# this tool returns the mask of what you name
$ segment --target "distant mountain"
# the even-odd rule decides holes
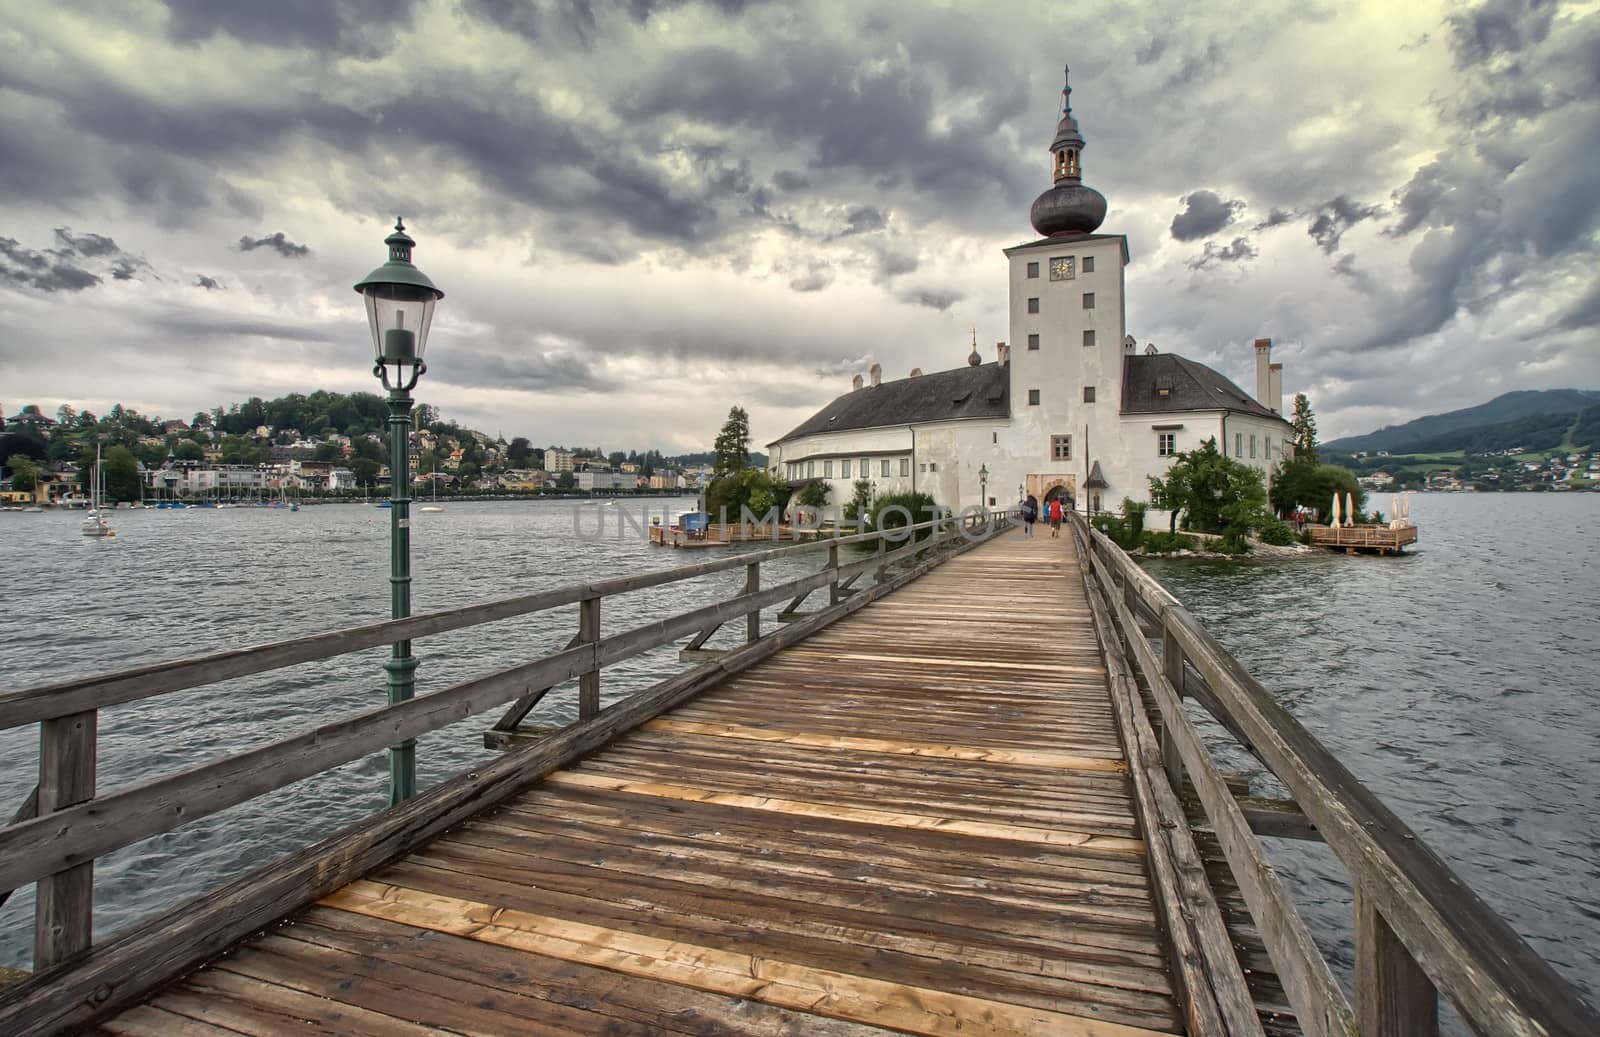
[[[1481,405],[1441,414],[1422,417],[1401,425],[1387,427],[1364,435],[1341,438],[1320,444],[1320,449],[1331,452],[1386,451],[1394,453],[1464,449],[1474,437],[1470,432],[1488,426],[1500,426],[1530,418],[1567,416],[1567,424],[1578,412],[1600,405],[1600,390],[1561,389],[1537,391],[1529,390],[1509,392]],[[1462,441],[1458,446],[1443,446],[1458,438]]]

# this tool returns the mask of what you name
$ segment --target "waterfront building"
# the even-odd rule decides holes
[[[603,470],[587,470],[576,473],[577,487],[585,491],[630,489],[635,486],[636,480],[634,476],[626,473]]]
[[[544,470],[552,473],[571,472],[574,468],[574,457],[573,453],[554,447],[548,447],[544,452]]]
[[[1084,512],[1114,508],[1125,498],[1148,501],[1148,478],[1163,474],[1175,456],[1215,436],[1222,452],[1271,476],[1276,464],[1292,454],[1293,430],[1282,414],[1282,364],[1272,363],[1270,339],[1255,340],[1255,397],[1206,365],[1148,346],[1141,350],[1125,326],[1124,272],[1131,253],[1125,235],[1098,232],[1107,208],[1104,196],[1081,181],[1084,138],[1071,109],[1068,84],[1051,151],[1053,184],[1032,205],[1030,220],[1041,237],[1003,250],[1009,267],[1009,343],[998,343],[992,360],[979,354],[975,332],[965,365],[884,382],[879,364],[854,378],[851,389],[769,446],[769,471],[795,485],[818,478],[829,483],[834,506],[851,499],[855,480],[869,479],[874,495],[921,491],[955,511],[980,504],[979,469],[987,467],[989,507],[1016,503],[1019,493],[1043,503],[1058,498]]]

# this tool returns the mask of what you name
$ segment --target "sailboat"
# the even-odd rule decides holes
[[[101,490],[101,445],[97,441],[96,462],[92,472],[89,509],[83,521],[81,530],[83,535],[94,537],[113,537],[117,534],[112,530],[104,513]]]
[[[420,508],[421,512],[442,512],[444,509],[437,504],[437,465],[435,465],[430,481],[431,487],[431,503]]]

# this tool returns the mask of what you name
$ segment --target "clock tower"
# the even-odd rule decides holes
[[[1042,238],[1005,250],[1010,265],[1010,393],[1014,446],[1021,458],[1042,459],[1024,480],[1028,493],[1042,498],[1053,486],[1066,488],[1080,511],[1093,504],[1094,487],[1087,485],[1096,460],[1120,440],[1122,360],[1125,350],[1124,269],[1129,256],[1124,235],[1096,233],[1108,211],[1105,197],[1082,182],[1082,155],[1086,142],[1071,108],[1071,82],[1064,86],[1058,126],[1050,146],[1052,183],[1031,206],[1031,223]]]

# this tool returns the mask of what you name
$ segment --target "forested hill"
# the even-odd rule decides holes
[[[1412,453],[1463,450],[1483,452],[1524,446],[1532,450],[1558,446],[1580,412],[1600,407],[1600,390],[1561,389],[1516,391],[1504,394],[1484,404],[1443,414],[1426,416],[1401,425],[1387,427],[1368,434],[1323,442],[1322,449],[1333,452],[1386,451],[1393,453]],[[1578,424],[1587,428],[1592,422],[1584,421]],[[1518,436],[1530,437],[1527,443],[1519,440]]]

